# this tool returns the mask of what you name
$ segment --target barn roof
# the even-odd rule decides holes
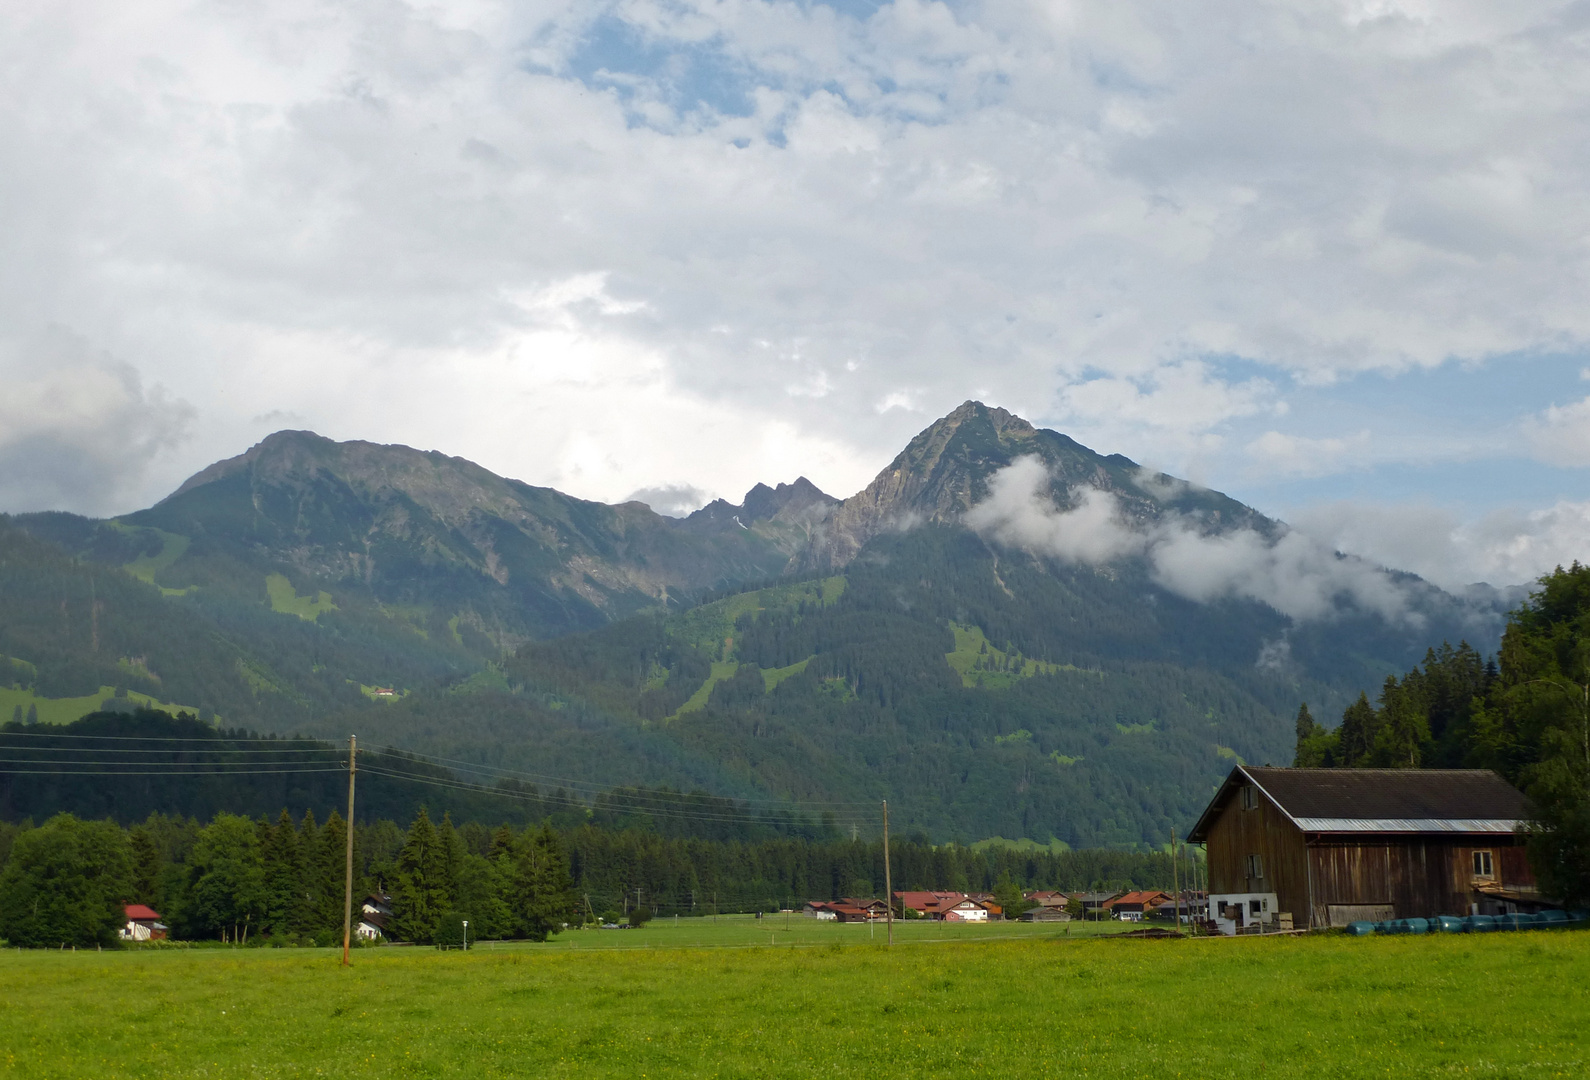
[[[1255,784],[1301,831],[1337,833],[1511,833],[1531,817],[1526,798],[1497,774],[1488,770],[1354,769],[1304,769],[1239,766],[1233,769],[1188,837],[1193,843],[1205,840],[1210,824],[1244,783]]]

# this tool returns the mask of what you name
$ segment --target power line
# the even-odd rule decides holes
[[[4,768],[0,772],[15,775],[97,775],[101,776],[166,775],[184,776],[201,775],[276,775],[292,773],[341,773],[347,771],[340,767],[322,768],[250,769],[226,769],[206,770],[202,769],[124,770],[57,769],[53,770]],[[59,764],[54,762],[43,762],[47,764]]]

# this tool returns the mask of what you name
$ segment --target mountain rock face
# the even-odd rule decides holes
[[[153,527],[227,550],[238,558],[282,564],[323,588],[363,588],[382,602],[446,606],[449,617],[467,609],[478,618],[488,610],[512,639],[522,640],[597,625],[695,589],[776,575],[787,566],[799,539],[791,530],[776,528],[703,531],[690,535],[639,502],[609,506],[501,477],[465,459],[405,447],[330,440],[308,432],[280,431],[243,454],[204,469],[157,506],[124,519],[126,525]],[[182,585],[180,562],[166,571],[173,584]]]
[[[765,534],[779,528],[799,537],[802,544],[809,545],[815,527],[827,519],[840,500],[825,494],[803,475],[791,484],[779,483],[775,489],[759,483],[748,492],[739,506],[722,499],[715,500],[685,518],[678,527],[697,535],[710,535],[734,529],[754,531],[759,523],[768,523],[762,530]]]
[[[887,532],[902,531],[920,524],[957,525],[967,511],[987,497],[990,477],[1023,456],[1037,457],[1047,469],[1058,504],[1068,504],[1070,487],[1089,486],[1116,496],[1127,519],[1140,522],[1156,519],[1166,511],[1200,514],[1216,527],[1246,525],[1273,529],[1274,523],[1233,499],[1142,468],[1120,454],[1104,457],[1058,432],[1038,428],[1007,411],[970,400],[924,430],[864,490],[841,503],[803,558],[808,567],[844,567],[872,539]]]

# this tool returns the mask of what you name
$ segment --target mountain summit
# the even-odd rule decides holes
[[[921,523],[958,524],[967,512],[988,497],[991,477],[1020,458],[1032,456],[1043,464],[1055,494],[1064,502],[1069,488],[1079,486],[1108,492],[1118,499],[1130,520],[1153,520],[1166,511],[1203,514],[1226,525],[1272,523],[1238,501],[1144,469],[1121,455],[1102,456],[1061,433],[1037,427],[1005,410],[969,400],[924,430],[861,492],[847,499],[835,510],[823,535],[806,557],[810,566],[843,567],[875,536]]]

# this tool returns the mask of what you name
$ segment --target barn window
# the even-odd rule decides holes
[[[1493,869],[1492,852],[1488,850],[1473,851],[1473,873],[1475,877],[1488,878],[1494,877]]]
[[[1251,878],[1261,878],[1264,876],[1263,871],[1263,863],[1262,856],[1258,854],[1249,854],[1247,857],[1247,876]]]
[[[1244,785],[1241,790],[1241,805],[1243,810],[1251,810],[1256,809],[1258,805],[1257,790],[1255,786],[1251,785]]]

